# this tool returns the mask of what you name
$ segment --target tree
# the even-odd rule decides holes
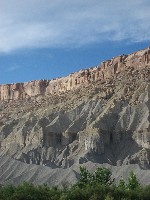
[[[106,168],[98,168],[93,172],[95,173],[91,173],[84,167],[80,167],[80,181],[79,183],[89,184],[98,183],[102,185],[110,185],[115,181],[111,179],[111,176],[112,174],[110,170]]]
[[[131,170],[130,175],[128,179],[128,183],[127,188],[131,190],[135,190],[135,189],[139,188],[140,185],[134,172],[132,171]]]
[[[80,165],[80,182],[83,183],[89,183],[91,180],[91,175],[88,170],[84,167],[81,167]]]
[[[110,185],[115,181],[111,179],[111,176],[112,174],[110,170],[106,168],[97,168],[94,173],[93,176],[93,181],[99,183],[103,185]]]
[[[125,190],[126,189],[126,185],[125,182],[121,176],[121,178],[119,184],[119,186],[118,186],[120,189]]]

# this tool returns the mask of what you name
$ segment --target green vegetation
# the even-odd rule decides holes
[[[65,184],[62,188],[54,187],[51,188],[45,185],[36,186],[30,183],[24,183],[18,186],[9,185],[0,187],[0,200],[150,200],[150,186],[141,187],[139,183],[136,176],[132,170],[128,179],[128,184],[121,178],[121,179],[118,185],[115,185],[114,180],[111,179],[111,170],[104,168],[97,168],[92,174],[84,167],[80,167],[80,178],[79,182],[69,188],[67,188]]]
[[[106,185],[110,185],[115,181],[111,179],[111,175],[112,175],[110,170],[106,168],[98,168],[93,172],[95,173],[89,173],[89,171],[84,167],[80,167],[80,180],[78,184],[79,185],[81,186],[82,185],[88,184],[93,185],[99,183],[97,184]]]

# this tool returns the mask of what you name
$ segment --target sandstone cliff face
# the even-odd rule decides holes
[[[0,86],[0,146],[1,154],[6,155],[26,163],[50,166],[51,168],[59,167],[66,168],[71,167],[77,164],[82,164],[87,162],[108,163],[112,165],[117,165],[138,164],[141,168],[150,169],[150,84],[150,48],[129,55],[116,57],[109,61],[103,62],[100,66],[86,70],[82,70],[67,77],[49,81],[35,81],[28,83],[24,83]]]
[[[120,73],[124,73],[124,71],[128,70],[132,74],[133,71],[137,70],[141,70],[141,69],[146,67],[147,69],[150,65],[150,47],[146,49],[132,54],[131,55],[121,56],[116,57],[102,63],[99,66],[92,68],[84,70],[81,70],[66,77],[58,78],[54,80],[46,81],[48,80],[33,81],[25,83],[8,84],[4,85],[0,85],[0,100],[15,100],[28,98],[38,96],[43,96],[53,94],[59,94],[66,91],[75,89],[80,86],[84,84],[87,85],[92,83],[90,82],[103,81],[108,81],[110,78],[115,77]]]

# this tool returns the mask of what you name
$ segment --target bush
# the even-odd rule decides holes
[[[94,173],[93,176],[93,181],[98,183],[101,184],[106,185],[110,185],[115,181],[111,179],[112,174],[110,170],[106,168],[97,168]]]
[[[81,177],[79,183],[75,184],[69,188],[65,186],[61,188],[61,189],[55,186],[50,188],[46,185],[36,186],[30,183],[24,183],[18,186],[9,185],[0,187],[0,200],[150,200],[150,186],[141,187],[137,179],[135,173],[131,172],[126,186],[123,179],[121,179],[119,184],[120,185],[116,186],[111,178],[111,173],[109,169],[103,168],[97,168],[93,173],[89,173],[86,168],[81,168],[80,173]]]
[[[95,173],[91,173],[84,167],[80,167],[80,179],[79,183],[80,185],[89,184],[94,184],[98,183],[102,185],[110,185],[115,181],[111,179],[111,176],[112,174],[110,170],[106,168],[98,168],[93,172]]]
[[[126,189],[126,185],[124,180],[122,179],[124,178],[121,178],[119,184],[119,186],[118,186],[121,190],[125,190]]]
[[[128,183],[127,188],[130,190],[134,190],[139,188],[140,186],[140,185],[134,172],[132,170],[130,173],[130,177],[128,179]]]

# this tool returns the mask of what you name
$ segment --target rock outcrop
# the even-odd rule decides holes
[[[91,84],[91,82],[101,81],[103,82],[107,82],[110,78],[118,76],[119,73],[123,73],[127,70],[132,74],[134,70],[138,71],[142,69],[150,66],[150,47],[146,49],[129,55],[127,55],[119,56],[111,59],[100,64],[99,66],[95,67],[89,69],[81,70],[66,77],[59,78],[52,80],[45,80],[33,81],[25,83],[8,84],[4,85],[0,85],[0,100],[15,100],[33,97],[38,96],[43,96],[53,94],[59,94],[65,92],[69,90],[72,90],[77,88],[84,84],[85,85]]]
[[[98,163],[106,163],[116,166],[123,166],[132,164],[136,164],[143,169],[150,169],[150,48],[128,55],[119,56],[109,61],[103,62],[100,66],[89,69],[79,71],[66,77],[48,81],[44,80],[40,81],[34,81],[27,83],[23,83],[4,85],[0,85],[0,148],[1,156],[9,156],[12,158],[28,164],[33,164],[45,166],[52,168],[73,168],[78,165],[91,162]]]

